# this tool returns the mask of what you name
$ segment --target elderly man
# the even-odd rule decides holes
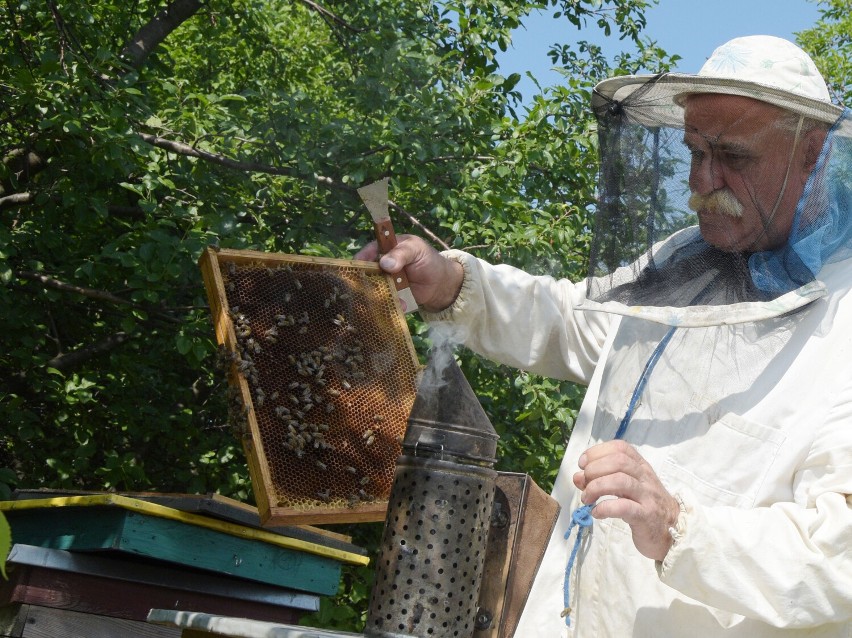
[[[810,59],[797,46],[777,38],[754,36],[732,40],[716,50],[697,75],[630,76],[613,78],[596,87],[593,102],[601,133],[601,183],[589,279],[579,283],[532,276],[507,266],[493,266],[458,251],[439,254],[416,237],[406,237],[379,262],[387,272],[405,271],[416,299],[430,322],[450,322],[466,346],[496,361],[589,385],[553,493],[563,507],[516,634],[528,638],[559,636],[852,636],[852,375],[845,370],[852,353],[852,223],[850,126],[844,110],[831,104],[825,84]],[[374,244],[358,257],[376,258]]]

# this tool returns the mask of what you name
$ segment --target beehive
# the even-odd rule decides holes
[[[392,281],[374,263],[211,248],[202,256],[200,263],[213,315],[216,333],[227,362],[231,392],[231,413],[247,455],[255,497],[264,525],[383,521],[408,416],[413,404],[419,365]]]

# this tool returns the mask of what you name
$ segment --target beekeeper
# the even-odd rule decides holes
[[[598,84],[592,102],[600,130],[601,173],[589,278],[578,283],[531,275],[505,265],[495,266],[458,251],[437,252],[419,238],[407,236],[379,262],[390,274],[405,270],[416,299],[429,322],[451,325],[464,345],[495,361],[588,386],[552,495],[563,505],[516,634],[521,637],[852,636],[852,294],[852,123],[846,110],[832,104],[825,83],[810,58],[792,43],[763,35],[735,39],[719,47],[696,75],[621,76]],[[376,258],[375,244],[359,252],[359,258]]]

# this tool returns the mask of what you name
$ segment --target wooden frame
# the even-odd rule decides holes
[[[420,366],[392,279],[381,272],[376,263],[252,251],[209,248],[199,260],[210,306],[217,341],[235,360],[230,363],[229,384],[238,394],[244,420],[240,430],[261,521],[265,526],[380,521],[384,519],[396,461],[416,389],[416,379]],[[319,378],[301,379],[293,371],[294,353],[286,346],[323,330],[331,330],[329,320],[365,337],[366,360],[360,353],[362,339],[357,340],[358,354],[339,353],[346,334],[324,340],[324,358],[332,358],[322,388],[315,386],[313,400],[323,392],[341,394],[359,383],[370,388],[374,401],[359,398],[346,403],[346,416],[324,417],[339,419],[335,424],[318,423],[317,410],[304,419],[313,428],[325,428],[329,435],[321,440],[323,446],[335,435],[341,446],[315,449],[323,433],[314,432],[313,449],[309,442],[304,449],[288,448],[291,458],[285,458],[280,441],[271,439],[281,436],[270,414],[270,393],[283,402],[286,395],[296,403],[302,397],[288,394],[282,379],[286,377],[291,387],[303,380],[302,387]],[[295,283],[301,293],[305,279],[304,294],[313,295],[311,313],[301,307],[304,325],[295,325],[295,317],[283,314],[281,297],[288,298],[296,290],[283,291],[283,282]],[[238,294],[230,275],[239,272],[243,278],[251,276],[252,290],[266,290],[264,300],[242,304],[236,313],[228,299]],[[278,351],[277,368],[246,374],[246,341],[259,350]],[[354,357],[363,361],[363,382],[343,379],[342,365]],[[358,312],[331,314],[328,294],[338,303],[344,296],[358,300]],[[337,278],[333,293],[321,293],[312,282],[323,273]],[[369,367],[382,347],[381,357],[393,361],[392,375]],[[255,322],[246,318],[256,332],[241,341],[239,321],[253,310]],[[259,397],[259,387],[277,383],[276,390]],[[303,459],[303,455],[329,476],[325,479]],[[363,299],[359,281],[374,292]],[[263,272],[280,279],[268,284],[263,282]],[[278,286],[281,291],[270,300],[269,286]],[[273,409],[290,411],[293,405],[281,403]],[[321,307],[320,295],[325,294],[325,311]],[[270,316],[278,318],[277,326],[270,323]],[[309,314],[317,315],[311,327]],[[325,394],[325,408],[332,400]],[[252,275],[241,274],[253,268]]]

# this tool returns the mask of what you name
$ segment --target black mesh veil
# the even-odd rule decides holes
[[[597,119],[600,151],[599,198],[594,217],[586,308],[640,316],[672,325],[708,325],[746,321],[791,311],[824,294],[817,273],[824,262],[848,257],[852,238],[847,180],[839,178],[852,168],[849,122],[843,109],[829,104],[800,104],[766,100],[762,93],[716,83],[711,87],[696,86],[695,76],[661,75],[630,85],[630,75],[602,83],[593,94],[593,108]],[[707,195],[726,190],[731,210],[689,200],[695,193]]]

